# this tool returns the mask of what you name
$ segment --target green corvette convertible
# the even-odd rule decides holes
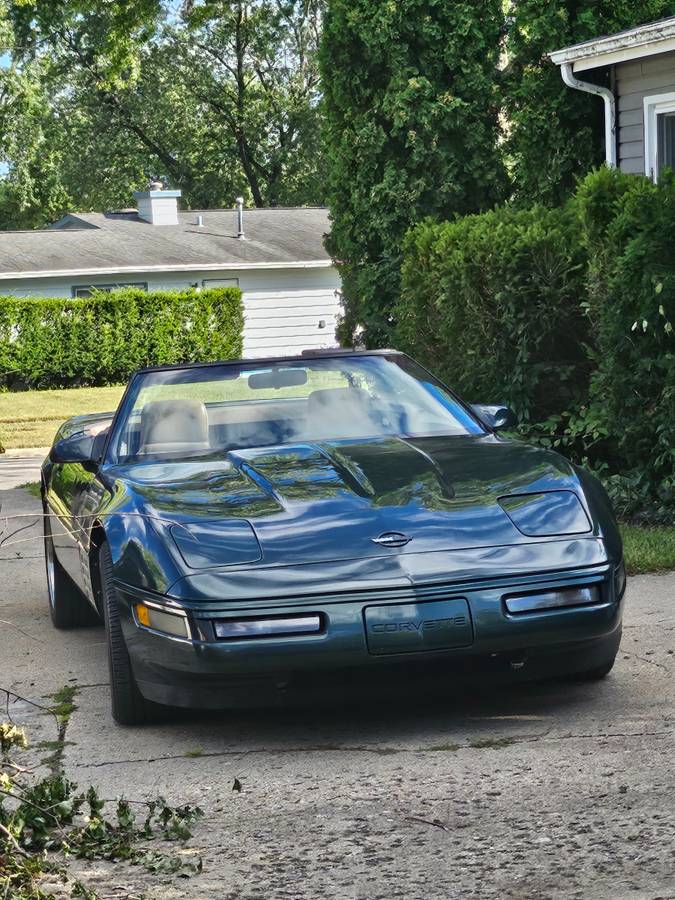
[[[595,680],[610,672],[619,646],[625,578],[621,542],[607,496],[596,478],[553,453],[498,434],[514,422],[505,407],[468,405],[431,374],[402,353],[387,351],[314,351],[297,357],[186,365],[143,370],[133,376],[116,413],[73,418],[61,427],[42,470],[48,596],[54,626],[72,628],[100,617],[106,628],[114,718],[122,724],[140,723],[163,706],[214,708],[269,702],[281,695],[341,686],[393,685],[393,675],[410,682],[418,677],[519,679],[566,675]]]

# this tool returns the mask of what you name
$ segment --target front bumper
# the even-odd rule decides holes
[[[147,699],[168,705],[201,708],[218,708],[272,703],[288,695],[325,697],[352,687],[361,693],[367,688],[394,690],[392,678],[399,674],[408,685],[424,678],[437,682],[445,675],[529,679],[584,671],[604,665],[615,657],[621,637],[622,599],[615,595],[614,566],[604,566],[556,574],[518,576],[461,585],[440,583],[423,586],[277,599],[263,599],[245,604],[166,600],[171,607],[187,614],[193,639],[178,639],[139,627],[133,615],[133,604],[146,599],[156,603],[159,598],[122,584],[117,585],[124,634],[139,688]],[[366,636],[365,611],[380,605],[426,603],[440,600],[464,599],[470,612],[472,635],[469,645],[447,649],[381,654],[373,653]],[[242,616],[296,615],[300,613],[319,613],[324,624],[321,633],[216,641],[212,620]],[[544,591],[590,585],[598,586],[598,602],[590,606],[551,609],[513,615],[506,610],[505,597],[516,592]]]

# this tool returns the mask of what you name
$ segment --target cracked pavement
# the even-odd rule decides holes
[[[66,774],[83,787],[94,783],[103,797],[141,799],[162,794],[171,803],[196,802],[205,812],[184,852],[202,855],[205,870],[189,880],[153,875],[123,864],[76,862],[73,870],[101,898],[273,898],[548,898],[675,898],[675,686],[675,575],[630,578],[623,643],[614,672],[600,684],[556,683],[475,691],[462,684],[421,700],[354,698],[339,705],[201,714],[178,713],[166,722],[142,729],[120,729],[110,718],[103,630],[96,627],[68,633],[53,631],[48,616],[40,540],[0,549],[0,684],[35,702],[68,683],[78,686],[77,707],[68,724],[62,756]],[[55,739],[53,719],[19,700],[8,705],[14,720],[25,723],[34,741]],[[39,502],[20,489],[3,494],[3,513],[39,512]],[[241,782],[241,792],[231,790],[235,778]]]

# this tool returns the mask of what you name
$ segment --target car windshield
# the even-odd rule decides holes
[[[465,406],[428,373],[405,356],[394,354],[322,357],[258,364],[252,362],[150,371],[136,375],[125,398],[111,442],[112,460],[119,461],[151,457],[179,459],[247,449],[298,443],[353,440],[388,436],[415,437],[435,435],[467,435],[484,433],[480,424]]]

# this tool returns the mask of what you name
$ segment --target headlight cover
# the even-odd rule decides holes
[[[135,618],[138,625],[156,631],[172,636],[185,639],[190,638],[190,630],[187,617],[184,613],[162,608],[158,605],[139,602],[134,605]]]
[[[258,562],[263,557],[259,543],[249,522],[243,519],[234,519],[226,521],[195,523],[171,526],[171,535],[184,561],[190,568],[203,569]]]
[[[591,532],[591,524],[579,499],[572,490],[555,491],[512,495],[499,498],[499,504],[515,526],[523,535],[535,537],[584,534]]]

